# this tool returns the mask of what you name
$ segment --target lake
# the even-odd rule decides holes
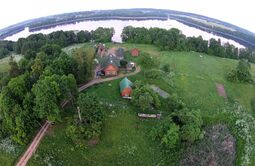
[[[89,31],[97,29],[99,27],[113,27],[115,31],[115,33],[112,38],[113,41],[118,42],[122,42],[121,38],[121,34],[123,29],[125,26],[142,27],[148,28],[153,27],[155,27],[167,29],[176,28],[182,31],[183,34],[187,36],[196,36],[194,37],[202,36],[204,40],[208,40],[211,38],[220,39],[222,43],[224,43],[228,42],[240,48],[244,48],[244,46],[232,40],[227,39],[207,32],[191,27],[177,21],[168,19],[169,20],[145,20],[141,21],[131,20],[114,20],[94,21],[90,21],[78,22],[74,24],[70,24],[57,26],[52,28],[40,30],[40,31],[31,32],[30,33],[28,28],[26,28],[22,31],[9,37],[5,38],[5,40],[9,40],[16,41],[20,38],[22,37],[24,38],[32,34],[40,33],[47,34],[51,33],[52,32],[60,30],[67,31],[72,30],[76,31],[83,30],[87,30]]]

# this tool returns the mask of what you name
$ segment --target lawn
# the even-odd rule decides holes
[[[178,165],[178,158],[173,163],[169,163],[171,157],[162,154],[158,145],[150,139],[149,134],[150,130],[159,120],[142,120],[137,117],[138,109],[132,106],[129,102],[120,98],[119,88],[120,79],[105,83],[96,85],[86,90],[87,93],[95,93],[103,103],[112,104],[111,109],[108,110],[102,135],[97,145],[89,146],[86,149],[77,147],[65,136],[65,129],[69,120],[72,119],[75,113],[72,109],[66,110],[63,114],[62,122],[56,123],[46,136],[40,145],[38,150],[28,165],[46,165],[49,163],[52,165],[156,165],[160,163],[170,165]],[[245,107],[249,113],[254,114],[251,110],[250,99],[255,97],[255,89],[253,85],[247,84],[233,83],[226,81],[225,74],[236,66],[239,61],[216,57],[194,52],[169,52],[161,51],[156,47],[150,45],[118,44],[106,43],[107,47],[120,46],[129,50],[134,47],[139,48],[142,52],[146,52],[159,58],[161,65],[168,63],[176,75],[171,78],[166,77],[161,79],[146,79],[141,72],[134,76],[130,77],[130,81],[142,80],[149,84],[154,84],[170,94],[176,90],[188,106],[200,109],[204,117],[210,117],[211,122],[206,122],[209,124],[217,123],[223,119],[222,114],[216,114],[217,110],[223,108],[226,104],[226,99],[218,95],[216,87],[216,82],[224,85],[228,100],[237,100]],[[80,44],[65,48],[64,51],[70,54],[73,48],[86,47],[92,46],[89,44]],[[255,80],[255,64],[250,67],[253,78]],[[139,62],[139,58],[134,58],[129,58],[134,61]],[[238,154],[242,152],[242,149],[238,149]],[[169,112],[163,112],[164,117]],[[242,147],[239,141],[237,147]],[[254,156],[251,162],[255,163]]]
[[[219,96],[215,84],[218,83],[223,84],[228,97],[228,98],[237,100],[251,112],[250,101],[251,98],[255,97],[255,88],[253,85],[249,84],[233,83],[226,81],[225,76],[227,72],[235,68],[238,62],[238,61],[201,54],[193,52],[161,52],[160,57],[161,63],[166,63],[170,64],[171,68],[175,71],[176,75],[174,78],[175,85],[180,92],[186,103],[189,103],[196,106],[200,108],[208,113],[213,113],[213,111],[225,104],[225,99]],[[252,75],[253,73],[253,79],[255,79],[255,65],[252,65],[251,70]],[[202,55],[202,57],[199,56]]]

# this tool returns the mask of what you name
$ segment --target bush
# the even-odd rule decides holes
[[[190,110],[186,108],[182,110],[181,111],[175,112],[170,116],[165,118],[162,122],[152,129],[151,134],[153,140],[157,140],[160,141],[163,146],[167,149],[172,149],[176,147],[180,142],[187,142],[188,144],[189,145],[195,142],[195,141],[203,138],[202,124],[203,124],[202,118],[199,110]]]
[[[144,71],[144,75],[146,78],[153,79],[160,79],[163,75],[162,71],[155,69],[151,69],[153,70],[146,70]]]
[[[227,77],[227,80],[231,82],[235,82],[238,81],[236,70],[233,70],[228,73],[227,74],[226,79]]]
[[[253,82],[250,71],[250,65],[248,61],[243,59],[241,60],[240,60],[237,67],[236,66],[236,70],[233,70],[227,74],[227,80],[234,82],[237,81],[247,83],[251,83]]]
[[[178,144],[180,140],[179,131],[179,126],[178,126],[173,123],[171,123],[168,130],[163,136],[161,140],[161,143],[165,145],[164,146],[170,149],[171,149],[175,148],[177,144]]]
[[[131,100],[134,105],[139,107],[144,111],[148,109],[149,110],[153,109],[154,108],[159,108],[161,105],[158,95],[151,89],[146,85],[143,84],[145,83],[142,83],[138,81],[139,82],[135,82],[135,89],[133,90],[132,99],[133,100]]]
[[[172,119],[175,124],[180,126],[180,131],[181,135],[180,136],[182,141],[190,143],[194,143],[195,141],[200,139],[203,135],[202,134],[202,125],[203,123],[200,111],[198,110],[191,110],[187,108],[185,108],[177,112],[172,113],[171,118],[172,116]]]
[[[156,126],[153,128],[152,129],[150,135],[151,133],[152,140],[156,141],[155,140],[160,142],[162,146],[168,149],[172,149],[176,147],[180,142],[179,131],[179,126],[173,123],[172,119],[169,117],[167,117]]]
[[[166,111],[174,111],[181,110],[186,107],[185,103],[179,98],[177,94],[173,93],[175,94],[173,94],[168,98],[167,99],[167,103],[166,101],[167,105],[167,109],[169,109]]]
[[[252,98],[251,101],[250,100],[252,110],[255,112],[255,98]]]
[[[97,138],[100,136],[103,126],[103,109],[99,102],[98,98],[94,95],[86,94],[81,93],[78,99],[78,104],[80,108],[81,119],[75,119],[66,129],[66,136],[72,140],[72,141],[80,146],[84,146],[85,144],[84,140],[88,140],[90,139]]]
[[[168,64],[164,64],[161,69],[165,72],[168,73],[170,72],[170,65]]]
[[[158,68],[159,66],[159,60],[157,58],[153,57],[146,53],[142,53],[144,54],[141,54],[141,65],[146,68]]]

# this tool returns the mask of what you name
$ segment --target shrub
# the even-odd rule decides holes
[[[248,61],[243,59],[241,60],[240,60],[237,67],[236,66],[236,70],[233,70],[227,74],[227,80],[234,82],[237,81],[242,82],[249,83],[253,82],[250,71],[250,65]]]
[[[227,80],[231,82],[235,82],[238,81],[237,74],[236,75],[236,70],[233,70],[229,72],[229,74],[228,72],[226,77],[227,79]]]
[[[168,64],[164,64],[161,69],[165,72],[169,73],[170,71],[170,65]]]
[[[168,148],[171,149],[175,148],[177,144],[178,144],[180,140],[179,131],[179,126],[178,126],[173,123],[171,123],[169,128],[168,130],[163,136],[161,140],[161,143]]]
[[[182,109],[186,107],[185,103],[180,99],[176,93],[172,94],[168,99],[167,97],[167,103],[166,101],[167,105],[167,109],[171,111],[181,110]]]
[[[159,60],[157,58],[153,57],[146,53],[143,53],[141,56],[141,65],[146,68],[158,68],[159,66]]]
[[[179,131],[179,126],[173,123],[172,119],[169,117],[168,117],[165,119],[151,130],[151,136],[153,140],[156,140],[160,142],[162,146],[168,149],[172,149],[176,147],[179,143],[180,142]]]
[[[146,85],[140,82],[135,82],[135,89],[133,90],[132,99],[133,100],[131,100],[134,105],[139,107],[143,110],[151,109],[155,108],[159,108],[161,105],[158,95],[151,89]]]
[[[252,98],[250,104],[251,102],[251,107],[254,112],[255,112],[255,98]]]
[[[162,71],[155,69],[151,69],[153,70],[146,70],[144,71],[144,75],[146,78],[153,79],[160,79],[163,75]]]

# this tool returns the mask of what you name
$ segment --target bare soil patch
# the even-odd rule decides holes
[[[92,139],[88,141],[88,145],[90,146],[94,146],[98,144],[99,142],[99,140],[97,139]]]
[[[216,83],[216,86],[219,96],[223,96],[221,97],[227,98],[227,96],[225,90],[224,85],[219,83]]]

